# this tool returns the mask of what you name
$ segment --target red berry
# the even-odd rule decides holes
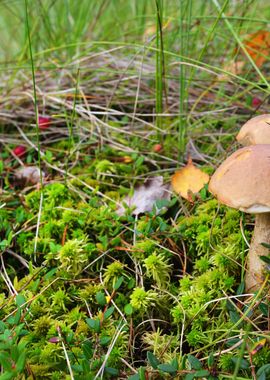
[[[160,152],[162,149],[163,148],[161,144],[155,144],[153,147],[153,151],[156,153]]]
[[[252,99],[252,106],[254,107],[258,107],[262,102],[259,98],[255,97]]]
[[[26,151],[26,147],[21,145],[17,146],[13,149],[13,154],[17,156],[17,157],[21,157],[25,155]]]
[[[45,130],[46,129],[51,125],[51,119],[50,117],[40,116],[38,118],[38,123],[39,129]]]

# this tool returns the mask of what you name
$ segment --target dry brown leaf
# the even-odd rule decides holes
[[[192,160],[189,160],[188,164],[180,170],[176,171],[171,180],[172,186],[174,191],[179,194],[184,198],[192,202],[192,194],[198,193],[209,181],[209,175],[205,173],[198,168],[194,166]]]
[[[134,189],[134,192],[132,196],[128,196],[123,199],[122,204],[116,211],[119,216],[124,215],[126,208],[123,206],[126,205],[130,208],[135,208],[132,212],[133,215],[138,215],[138,214],[152,211],[155,204],[157,200],[170,200],[170,193],[168,185],[163,185],[163,176],[159,176],[150,178],[143,184]],[[156,210],[157,214],[160,210]]]
[[[266,60],[269,55],[270,49],[270,32],[268,31],[262,30],[251,34],[244,40],[244,44],[247,51],[250,56],[258,67],[261,67]]]
[[[38,168],[39,167],[31,166],[25,166],[16,170],[16,171],[14,174],[17,180],[21,181],[25,184],[23,185],[30,184],[36,184],[40,182],[40,178],[42,174],[43,179],[45,177],[45,173]]]

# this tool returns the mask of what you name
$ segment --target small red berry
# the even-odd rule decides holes
[[[48,128],[49,126],[50,128],[51,123],[51,119],[50,117],[40,116],[38,118],[38,123],[39,129],[44,130]]]
[[[262,102],[259,98],[255,97],[252,99],[252,106],[254,107],[258,107]]]
[[[156,153],[160,152],[162,149],[163,148],[161,144],[155,144],[153,147],[153,151]]]
[[[17,156],[17,157],[21,157],[25,155],[26,151],[26,147],[21,145],[16,146],[13,150],[13,154]]]

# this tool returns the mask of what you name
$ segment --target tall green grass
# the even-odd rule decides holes
[[[10,88],[14,87],[13,79],[16,74],[10,75],[10,69],[15,73],[22,69],[31,71],[33,61],[37,70],[65,69],[73,72],[77,71],[80,60],[96,52],[122,46],[121,55],[129,60],[128,70],[139,77],[132,64],[132,59],[143,52],[151,63],[154,72],[140,75],[154,95],[155,108],[149,109],[157,114],[153,121],[157,127],[159,140],[170,134],[176,137],[177,142],[178,158],[182,160],[188,135],[205,123],[205,117],[198,121],[195,114],[202,111],[201,103],[211,96],[211,101],[208,108],[210,114],[205,125],[209,125],[209,118],[214,119],[216,109],[230,107],[255,89],[262,92],[264,96],[268,95],[268,80],[264,70],[257,67],[247,54],[243,41],[246,35],[261,29],[266,29],[270,11],[269,7],[261,0],[241,1],[233,2],[229,0],[222,1],[214,0],[208,2],[187,0],[177,2],[173,0],[140,0],[136,1],[120,0],[79,0],[33,0],[28,2],[28,24],[26,23],[24,2],[20,0],[13,0],[0,2],[1,47],[0,52],[1,71],[10,77]],[[216,83],[217,75],[227,62],[233,61],[236,51],[242,52],[238,58],[247,60],[247,70],[237,76],[228,76],[228,81]],[[165,115],[170,114],[171,110],[167,102],[171,95],[171,86],[178,87],[178,98],[173,101],[178,103],[178,121]],[[109,68],[104,66],[103,77],[109,76]],[[151,26],[156,28],[152,33],[146,34]],[[228,97],[227,83],[232,87]],[[32,56],[29,47],[29,38],[31,42]],[[89,75],[95,76],[94,68]]]

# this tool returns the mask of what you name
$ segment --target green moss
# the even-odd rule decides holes
[[[36,238],[37,218],[41,193],[37,190],[26,195],[26,205],[16,212],[9,211],[1,215],[9,220],[4,224],[10,231],[16,217],[22,231],[13,242],[13,249],[31,261],[29,269],[7,266],[8,274],[16,290],[29,302],[22,314],[27,322],[28,335],[24,338],[28,345],[29,364],[34,370],[36,378],[48,378],[63,379],[69,376],[63,346],[67,350],[74,372],[78,378],[85,378],[85,374],[96,374],[110,348],[107,365],[121,370],[123,365],[122,358],[130,359],[131,339],[134,346],[153,351],[163,364],[176,358],[181,366],[186,369],[181,357],[179,348],[182,343],[182,354],[213,342],[213,350],[219,349],[218,337],[233,326],[226,302],[221,299],[232,294],[240,279],[239,269],[243,259],[243,240],[239,227],[240,213],[218,205],[214,199],[194,206],[190,217],[182,216],[172,223],[171,216],[139,215],[136,225],[136,244],[133,246],[134,232],[134,220],[132,216],[119,217],[115,212],[115,204],[109,204],[85,187],[73,182],[72,186],[77,186],[78,192],[72,191],[64,184],[52,184],[45,186],[42,213]],[[13,299],[9,298],[5,283],[0,279],[4,305],[1,311],[3,319],[16,309]],[[221,370],[232,371],[229,359],[225,357],[217,363]],[[103,162],[107,174],[122,170],[118,164],[109,165]],[[93,162],[89,171],[94,177],[104,175],[95,171],[101,168]],[[119,288],[115,290],[115,285],[120,276],[124,279]],[[258,366],[269,359],[262,350],[264,360],[257,360]],[[135,350],[132,355],[140,360],[142,356]],[[108,195],[112,189],[103,184]],[[87,191],[87,202],[81,197]],[[131,337],[129,329],[134,329],[135,335]]]
[[[130,302],[133,308],[137,310],[141,313],[144,313],[149,307],[154,306],[157,301],[157,295],[158,294],[153,291],[146,291],[142,288],[139,287],[134,289],[130,297]]]
[[[168,262],[168,259],[163,254],[154,252],[154,253],[150,255],[144,260],[144,264],[143,264],[146,270],[146,276],[152,278],[156,282],[157,286],[161,288],[166,287],[168,286],[170,279],[171,266]]]
[[[59,262],[59,271],[64,275],[66,274],[73,277],[83,270],[84,267],[88,261],[89,255],[87,249],[87,240],[72,239],[65,242],[65,243],[61,248],[55,259]]]
[[[119,277],[123,276],[125,273],[124,266],[121,262],[117,261],[115,261],[107,266],[105,269],[104,274],[104,281],[106,284],[110,284],[109,283],[113,286]]]

